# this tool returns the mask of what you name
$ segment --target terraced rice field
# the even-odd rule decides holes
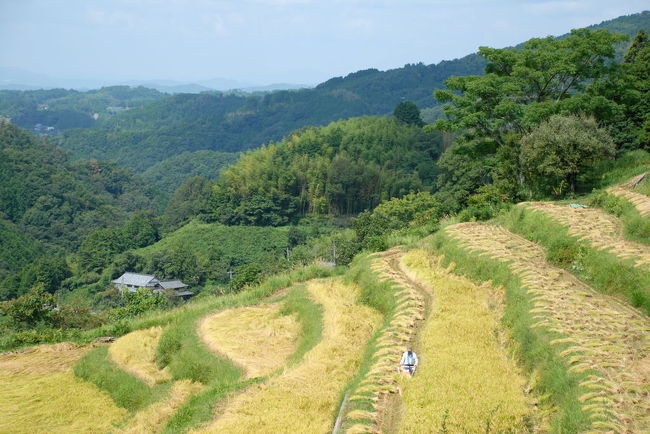
[[[55,432],[65,433],[76,432],[111,432],[115,424],[123,420],[127,415],[127,411],[116,406],[108,395],[92,384],[79,379],[74,374],[72,370],[73,364],[89,350],[67,343],[62,344],[37,346],[17,353],[0,355],[0,408],[2,412],[0,419],[0,432],[13,433],[26,433]]]
[[[635,191],[633,186],[642,176],[646,178],[644,182],[650,182],[647,175],[644,174],[629,181],[625,184],[610,187],[607,191],[612,194],[623,198],[631,202],[642,216],[650,217],[650,197]]]
[[[512,272],[520,278],[523,286],[532,297],[536,322],[535,327],[542,327],[561,336],[550,343],[564,347],[560,354],[570,366],[569,371],[587,373],[587,380],[580,385],[591,391],[580,397],[584,410],[590,413],[591,427],[595,432],[648,432],[650,428],[650,320],[643,314],[611,297],[597,292],[582,283],[569,273],[546,262],[544,252],[540,247],[498,226],[473,223],[464,223],[447,227],[444,231],[463,248],[478,255],[487,256],[506,263]]]
[[[650,248],[646,245],[626,240],[622,234],[622,226],[619,220],[615,217],[595,208],[577,209],[548,202],[525,202],[518,205],[531,210],[545,214],[568,228],[569,234],[576,237],[581,241],[585,241],[598,250],[607,251],[623,259],[633,260],[636,266],[650,266]]]
[[[305,354],[302,362],[265,383],[249,387],[245,393],[238,394],[224,404],[223,411],[215,415],[217,419],[204,428],[201,432],[219,432],[238,433],[269,432],[323,433],[332,431],[332,416],[336,410],[341,391],[354,375],[360,364],[365,344],[371,336],[381,320],[380,314],[370,308],[356,303],[360,290],[357,286],[344,285],[338,278],[308,282],[307,289],[314,300],[324,308],[322,341]]]
[[[505,335],[495,313],[490,308],[489,294],[494,295],[494,290],[477,286],[468,280],[449,273],[437,260],[421,250],[413,250],[403,257],[402,262],[412,278],[424,283],[436,300],[420,338],[420,356],[423,363],[415,376],[404,383],[403,390],[404,413],[399,432],[408,433],[418,432],[424,427],[433,427],[432,431],[442,431],[443,424],[452,432],[510,432],[529,432],[533,429],[529,426],[533,414],[531,402],[524,392],[526,383],[508,349],[496,337]]]
[[[295,351],[300,331],[300,327],[294,315],[281,316],[280,312],[281,304],[276,303],[257,306],[231,309],[209,315],[200,322],[198,332],[204,343],[213,351],[229,358],[243,368],[248,378],[265,376],[284,366]]]
[[[201,384],[194,383],[189,380],[182,380],[174,383],[167,399],[153,404],[138,413],[123,430],[118,431],[125,434],[133,434],[156,433],[162,431],[166,423],[179,408],[194,394],[199,392],[202,388]]]
[[[154,327],[149,329],[137,330],[121,337],[109,346],[109,353],[111,360],[123,370],[140,379],[150,386],[168,381],[172,378],[167,368],[160,370],[156,364],[156,351],[160,337],[163,331],[162,327]]]
[[[399,270],[398,262],[403,253],[398,247],[378,255],[373,261],[372,268],[382,281],[392,282],[397,287],[396,298],[396,308],[387,326],[382,329],[377,340],[377,349],[373,355],[370,369],[361,381],[356,389],[351,392],[349,401],[363,403],[363,409],[355,409],[346,414],[345,419],[351,422],[351,426],[345,432],[350,433],[374,432],[382,429],[389,403],[389,394],[399,392],[399,376],[397,369],[402,354],[406,347],[413,344],[418,324],[424,320],[425,308],[425,300],[419,289]]]
[[[608,192],[625,199],[632,203],[642,216],[650,217],[650,199],[648,196],[626,189],[619,187],[613,187],[609,189],[608,188]]]

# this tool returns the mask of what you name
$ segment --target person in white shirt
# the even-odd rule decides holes
[[[408,350],[403,353],[400,363],[401,371],[408,374],[412,377],[417,367],[419,362],[417,356],[410,346],[406,349]]]

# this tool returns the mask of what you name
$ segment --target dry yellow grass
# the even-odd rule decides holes
[[[171,416],[188,400],[190,396],[201,390],[202,386],[189,380],[182,380],[174,383],[172,387],[168,398],[164,401],[155,403],[139,412],[126,428],[120,431],[125,434],[135,434],[156,433],[161,431]]]
[[[172,378],[167,368],[160,370],[156,364],[155,360],[158,343],[163,331],[162,327],[153,327],[153,328],[134,331],[117,339],[109,348],[109,354],[112,361],[122,369],[139,378],[151,386],[168,381]]]
[[[382,429],[386,413],[389,409],[387,394],[398,392],[399,388],[397,368],[405,347],[412,344],[417,330],[418,323],[424,319],[425,301],[419,289],[404,274],[399,268],[398,263],[403,253],[398,247],[380,254],[374,259],[371,268],[378,276],[380,280],[393,283],[396,288],[397,306],[387,325],[380,330],[377,340],[377,349],[371,357],[372,363],[364,377],[359,383],[358,387],[351,392],[349,401],[364,401],[366,410],[351,410],[345,416],[345,420],[358,422],[346,429],[346,433],[365,432],[374,432]]]
[[[283,367],[294,352],[296,348],[300,327],[294,315],[282,316],[280,312],[281,305],[277,303],[258,306],[230,309],[207,316],[199,323],[199,335],[211,350],[226,356],[244,368],[248,378],[265,376],[279,368]]]
[[[507,350],[500,345],[496,337],[502,332],[500,324],[488,306],[488,295],[485,290],[464,279],[453,276],[421,250],[413,250],[403,257],[403,262],[412,272],[414,277],[431,288],[435,301],[429,318],[421,335],[420,355],[421,363],[417,373],[413,378],[403,381],[403,396],[404,410],[400,431],[405,433],[422,432],[423,427],[429,427],[432,432],[439,431],[446,413],[446,425],[451,432],[484,432],[489,420],[493,432],[527,432],[526,421],[531,414],[531,407],[524,393],[525,381]]]
[[[646,182],[650,182],[647,174],[643,174],[638,176],[623,184],[611,187],[608,190],[609,193],[624,198],[633,204],[642,216],[650,217],[650,197],[633,190],[635,184],[644,177]]]
[[[0,433],[38,433],[42,432],[81,433],[109,432],[113,430],[113,425],[119,422],[127,416],[127,411],[116,406],[108,395],[90,383],[82,381],[74,376],[71,366],[88,350],[69,344],[59,344],[35,347],[21,353],[0,355],[0,408],[2,412],[0,419]]]
[[[595,291],[581,282],[569,273],[547,263],[540,247],[498,226],[473,223],[465,223],[446,227],[445,232],[467,250],[507,263],[513,273],[521,278],[522,285],[532,297],[534,307],[531,311],[536,321],[535,327],[543,327],[564,337],[554,340],[551,344],[569,344],[568,348],[560,353],[570,367],[569,371],[582,372],[593,370],[599,375],[592,375],[581,385],[593,391],[582,396],[580,400],[591,414],[593,430],[609,430],[617,432],[648,432],[650,425],[650,321],[645,315],[613,298]]]
[[[542,212],[568,228],[569,234],[590,243],[595,248],[599,250],[605,250],[621,258],[634,260],[636,266],[650,266],[650,248],[646,245],[627,240],[622,236],[623,231],[621,222],[616,217],[596,208],[577,209],[548,202],[524,202],[518,205],[538,212]]]
[[[356,304],[359,288],[355,286],[344,285],[339,279],[309,282],[307,288],[315,301],[324,307],[322,341],[306,354],[302,363],[264,384],[253,386],[244,393],[234,396],[218,419],[205,428],[205,432],[250,433],[256,432],[275,433],[285,432],[298,433],[322,433],[331,432],[333,425],[332,417],[336,410],[341,391],[357,370],[367,341],[380,321],[380,315],[370,308]]]

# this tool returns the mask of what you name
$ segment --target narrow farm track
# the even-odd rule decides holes
[[[280,432],[331,433],[333,423],[332,416],[335,412],[342,390],[358,369],[365,345],[380,321],[380,314],[368,307],[356,303],[360,290],[357,286],[343,284],[339,278],[308,282],[307,289],[314,301],[323,307],[323,327],[322,340],[304,356],[303,361],[265,383],[252,386],[244,393],[236,395],[226,403],[222,413],[217,415],[217,419],[202,429],[202,432],[250,433],[255,432],[275,433]]]
[[[396,293],[397,299],[395,311],[387,326],[383,328],[377,341],[377,349],[373,355],[371,367],[356,389],[351,392],[349,400],[365,403],[364,409],[353,410],[346,415],[346,420],[355,421],[345,432],[350,433],[367,433],[381,431],[385,422],[386,412],[390,410],[391,401],[389,395],[399,391],[397,368],[403,351],[414,342],[417,329],[425,317],[425,296],[421,288],[404,274],[399,265],[403,252],[398,247],[380,254],[373,260],[372,269],[382,281],[389,282],[398,288]]]
[[[162,327],[154,327],[149,329],[137,330],[121,337],[111,344],[108,350],[111,360],[123,370],[140,379],[150,386],[171,380],[171,376],[167,368],[160,370],[156,364],[156,351],[160,337],[163,331]]]
[[[518,205],[531,210],[545,214],[568,228],[569,234],[589,243],[596,249],[609,252],[623,259],[631,259],[637,267],[644,266],[650,269],[650,248],[646,245],[626,240],[622,234],[622,224],[616,217],[596,208],[577,209],[548,202],[525,202]]]
[[[294,352],[296,348],[300,327],[294,315],[286,316],[280,316],[281,305],[277,303],[256,306],[235,308],[208,315],[199,323],[198,333],[206,346],[216,353],[226,356],[244,369],[246,378],[261,377],[267,375],[284,366]]]
[[[543,248],[498,226],[473,223],[464,223],[446,227],[445,233],[467,251],[508,263],[510,270],[521,279],[522,285],[532,297],[536,322],[535,327],[543,327],[564,337],[551,341],[553,345],[569,345],[560,354],[574,372],[592,372],[581,385],[592,391],[581,396],[580,400],[591,416],[593,432],[611,432],[632,433],[650,431],[650,320],[643,314],[609,296],[596,292],[569,273],[547,263]]]
[[[119,422],[127,416],[127,411],[116,406],[108,394],[100,390],[94,385],[79,379],[73,374],[73,366],[91,347],[80,347],[67,343],[36,346],[19,352],[0,355],[0,408],[2,412],[0,419],[0,433],[30,433],[111,432],[114,424]]]

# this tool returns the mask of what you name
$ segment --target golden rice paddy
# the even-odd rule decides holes
[[[493,432],[524,432],[528,430],[526,424],[531,414],[531,406],[524,392],[525,380],[507,349],[501,346],[496,337],[503,333],[499,321],[489,307],[487,289],[478,287],[469,281],[452,275],[424,251],[414,250],[403,257],[403,264],[411,270],[415,278],[424,283],[432,291],[435,300],[428,320],[421,335],[420,356],[421,363],[417,373],[413,378],[403,381],[403,394],[404,410],[400,433],[422,432],[423,427],[430,427],[432,432],[440,431],[444,423],[451,432],[485,432],[488,422]]]
[[[295,351],[300,330],[300,326],[295,315],[280,316],[281,305],[276,303],[251,307],[245,307],[230,309],[207,316],[199,324],[199,335],[209,348],[213,351],[224,355],[245,369],[248,378],[265,376],[284,366]]]
[[[202,386],[189,380],[182,380],[174,383],[167,399],[163,401],[155,403],[137,413],[134,419],[130,422],[126,428],[120,431],[125,434],[135,434],[156,433],[162,431],[166,423],[177,410],[194,394],[200,391]]]
[[[139,378],[151,386],[168,381],[172,378],[167,368],[160,370],[156,364],[156,351],[158,343],[163,331],[162,327],[154,327],[149,329],[137,330],[121,337],[111,344],[108,351],[112,361],[122,369]]]
[[[506,263],[513,273],[521,278],[522,285],[532,297],[535,327],[543,327],[563,337],[552,341],[553,345],[563,344],[567,347],[558,354],[565,359],[571,372],[594,372],[580,385],[591,391],[580,397],[584,410],[590,414],[593,430],[619,432],[647,432],[650,427],[650,321],[645,315],[613,298],[595,291],[581,282],[569,273],[546,262],[541,247],[498,226],[473,223],[464,223],[447,227],[445,231],[449,237],[458,241],[461,247],[480,256],[486,256]]]
[[[362,357],[365,344],[380,321],[380,315],[371,308],[355,303],[359,293],[359,287],[343,284],[338,278],[308,282],[307,288],[314,300],[324,308],[322,341],[306,354],[302,362],[266,383],[250,387],[245,393],[234,396],[214,422],[204,428],[206,432],[248,433],[257,432],[269,432],[324,433],[332,431],[333,418],[340,396],[340,392],[357,371]]]
[[[0,432],[12,433],[71,432],[88,433],[112,431],[115,424],[127,417],[127,411],[116,406],[108,395],[90,383],[77,379],[72,370],[72,365],[88,350],[71,345],[63,344],[38,346],[18,353],[0,355],[0,408],[2,412],[0,419]]]
[[[616,217],[596,208],[577,209],[548,202],[524,202],[519,205],[538,212],[542,212],[568,228],[569,234],[578,238],[582,241],[587,241],[590,245],[599,250],[607,251],[621,258],[634,260],[636,266],[650,266],[650,248],[646,245],[626,240],[622,234],[622,224]]]

